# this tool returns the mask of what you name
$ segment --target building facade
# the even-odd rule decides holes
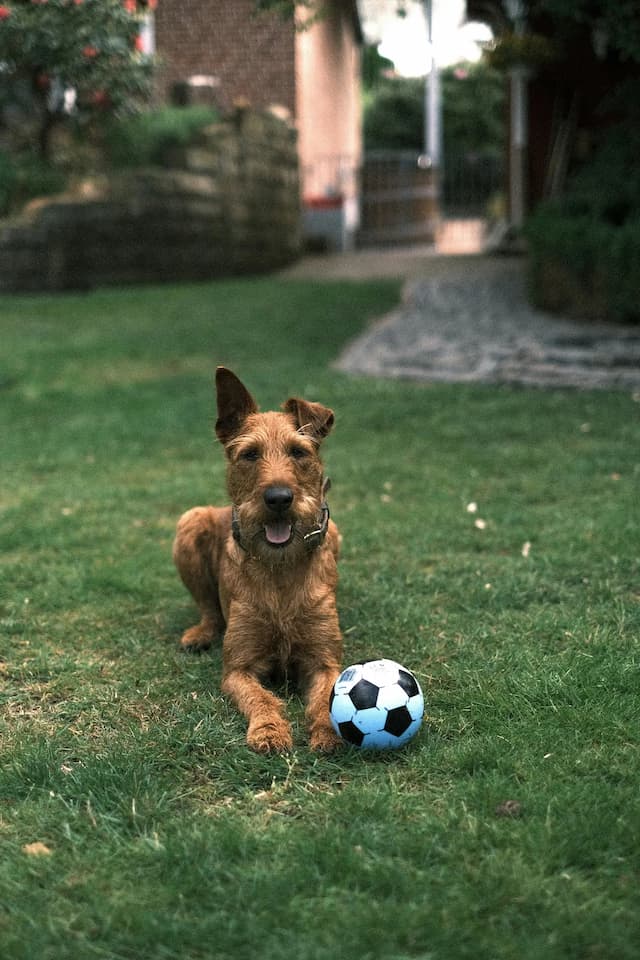
[[[162,0],[155,11],[152,29],[160,66],[157,83],[158,97],[163,102],[213,104],[225,113],[240,105],[273,110],[290,119],[297,131],[304,227],[309,239],[336,250],[351,246],[359,223],[358,176],[362,155],[360,88],[360,51],[362,37],[356,0],[326,0],[321,16],[304,29],[271,10],[259,11],[254,0]]]

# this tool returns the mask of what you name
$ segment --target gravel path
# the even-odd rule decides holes
[[[547,387],[566,386],[589,388],[640,388],[640,327],[574,321],[534,310],[526,300],[522,261],[509,259],[468,258],[466,262],[451,263],[451,270],[431,278],[408,281],[403,304],[346,348],[337,363],[339,369],[355,373],[450,382],[515,383]]]
[[[349,373],[445,382],[507,383],[550,387],[640,389],[640,327],[570,320],[532,309],[525,296],[525,263],[522,258],[476,257],[440,257],[412,251],[404,261],[397,255],[349,254],[301,266],[290,276],[351,277],[400,275],[407,278],[402,305],[376,323],[345,349],[335,366]]]

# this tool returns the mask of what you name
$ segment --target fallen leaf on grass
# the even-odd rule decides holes
[[[486,527],[486,521],[480,518],[477,518],[474,522],[474,526],[478,529],[483,531]]]
[[[51,849],[41,842],[35,842],[24,845],[22,848],[23,852],[30,856],[48,856],[52,854]]]
[[[527,540],[523,545],[521,551],[522,556],[526,559],[529,555],[531,547],[531,543]]]

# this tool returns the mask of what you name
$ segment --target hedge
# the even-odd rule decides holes
[[[561,200],[540,205],[529,220],[526,229],[531,265],[531,295],[535,305],[589,318],[640,322],[640,178],[638,174],[638,158],[640,154],[640,124],[626,123],[610,128],[594,155],[570,181],[566,194]]]
[[[591,319],[601,319],[625,322],[640,322],[640,216],[617,226],[585,216],[572,216],[557,207],[542,205],[530,219],[526,229],[530,258],[530,295],[535,305],[544,309],[563,312]]]

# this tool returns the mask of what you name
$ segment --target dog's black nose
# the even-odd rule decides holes
[[[293,493],[291,489],[285,486],[271,486],[264,490],[263,498],[265,503],[268,508],[275,512],[282,512],[289,508],[293,500]]]

